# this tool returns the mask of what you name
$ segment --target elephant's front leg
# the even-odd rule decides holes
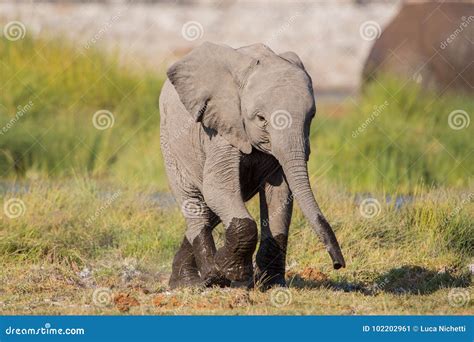
[[[277,172],[273,173],[267,180],[264,187],[260,192],[261,233],[261,239],[259,248],[256,259],[257,267],[256,283],[261,285],[263,289],[273,286],[286,286],[285,277],[285,269],[287,245],[289,228],[292,214],[293,202],[292,194],[280,168]]]
[[[199,209],[199,213],[193,212],[186,218],[187,224],[186,239],[192,242],[192,249],[195,263],[199,272],[201,280],[201,284],[208,287],[215,286],[225,287],[230,285],[230,281],[225,278],[216,268],[214,258],[216,251],[214,240],[212,235],[212,231],[216,225],[220,222],[216,215],[209,210],[205,203],[195,202]]]
[[[218,270],[224,274],[226,278],[235,281],[245,281],[250,279],[253,274],[252,259],[258,239],[258,233],[256,223],[248,212],[242,198],[239,171],[241,152],[218,136],[213,141],[212,149],[207,153],[203,177],[203,195],[208,206],[219,216],[225,227],[225,239],[224,246],[219,249],[214,257]]]

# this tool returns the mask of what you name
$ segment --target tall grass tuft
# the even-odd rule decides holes
[[[106,56],[96,50],[76,49],[70,44],[61,40],[37,40],[25,39],[14,42],[2,39],[0,43],[0,74],[2,78],[0,97],[0,177],[66,176],[76,173],[100,176],[109,174],[120,164],[132,169],[128,175],[137,175],[127,159],[134,159],[144,151],[155,146],[155,154],[159,156],[159,114],[157,110],[157,103],[162,83],[161,75],[137,74],[119,65],[114,56]],[[113,126],[104,130],[99,129],[111,124],[106,122],[93,124],[94,113],[102,110],[112,113],[113,118],[102,118],[113,120]],[[155,173],[160,171],[160,165],[152,169]],[[145,163],[142,169],[149,165]]]
[[[311,160],[311,166],[317,175],[323,173],[327,177],[353,191],[377,191],[410,193],[420,184],[431,186],[448,186],[462,188],[472,185],[471,176],[474,172],[474,154],[473,125],[467,125],[460,129],[453,129],[449,122],[450,113],[457,110],[465,111],[463,115],[468,121],[474,110],[474,100],[466,96],[447,95],[439,97],[433,92],[423,90],[415,83],[410,82],[406,83],[387,77],[384,82],[371,84],[347,116],[337,119],[318,117],[313,124],[313,149],[315,155]]]

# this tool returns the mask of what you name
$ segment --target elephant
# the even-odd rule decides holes
[[[255,44],[235,49],[226,45],[204,42],[170,67],[159,98],[160,120],[160,141],[171,191],[181,208],[186,222],[185,236],[172,262],[172,272],[169,282],[171,288],[194,286],[229,286],[232,281],[264,286],[285,286],[285,263],[290,222],[295,198],[305,216],[327,249],[336,270],[346,265],[335,235],[314,197],[309,181],[307,163],[310,152],[309,137],[310,125],[316,110],[311,79],[298,56],[293,52],[287,52],[279,55],[263,44]],[[260,242],[254,269],[253,257],[258,241],[257,225],[244,204],[258,193],[260,201],[261,225]],[[225,228],[223,247],[217,249],[211,232],[220,222]]]
[[[368,56],[363,69],[362,76],[363,81],[366,85],[382,74],[390,74],[407,79],[414,79],[424,88],[437,90],[443,92],[447,91],[472,93],[474,86],[473,40],[474,34],[474,4],[470,2],[422,2],[418,3],[404,3],[399,12],[387,26],[375,42]]]

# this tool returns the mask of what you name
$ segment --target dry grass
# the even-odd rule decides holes
[[[473,206],[465,193],[439,190],[426,191],[399,209],[379,198],[381,212],[373,218],[361,217],[358,199],[341,192],[335,192],[330,186],[321,186],[318,197],[341,242],[349,267],[340,271],[333,271],[326,253],[298,211],[292,224],[288,257],[288,275],[289,290],[275,290],[263,293],[257,290],[233,289],[182,290],[170,292],[167,287],[171,260],[184,231],[184,222],[176,207],[163,208],[148,200],[153,194],[145,189],[120,189],[114,201],[110,201],[110,184],[104,188],[91,181],[80,180],[62,185],[42,183],[32,184],[28,192],[6,193],[3,199],[19,198],[24,204],[24,213],[17,218],[1,217],[0,225],[0,312],[8,314],[321,314],[472,314],[473,302],[466,302],[458,307],[447,298],[452,288],[460,288],[461,296],[472,295],[471,277],[467,267],[473,256]],[[222,243],[222,227],[218,227],[214,235],[218,244]],[[248,205],[254,216],[258,217],[257,200]]]

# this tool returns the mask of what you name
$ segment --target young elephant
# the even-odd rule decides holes
[[[161,127],[161,144],[168,176],[173,194],[181,205],[187,226],[185,237],[173,261],[170,287],[199,285],[210,286],[214,285],[227,286],[232,281],[248,281],[253,274],[252,258],[256,248],[258,236],[257,225],[243,204],[258,192],[260,196],[261,224],[261,237],[256,259],[256,279],[267,286],[278,285],[285,286],[285,263],[288,235],[294,196],[305,216],[321,239],[330,255],[336,270],[346,265],[333,231],[323,215],[311,191],[307,168],[310,124],[316,112],[311,79],[297,55],[291,51],[278,55],[264,45],[257,44],[236,49],[206,42],[169,68],[160,99]],[[221,221],[225,228],[225,243],[217,252],[211,231]]]

